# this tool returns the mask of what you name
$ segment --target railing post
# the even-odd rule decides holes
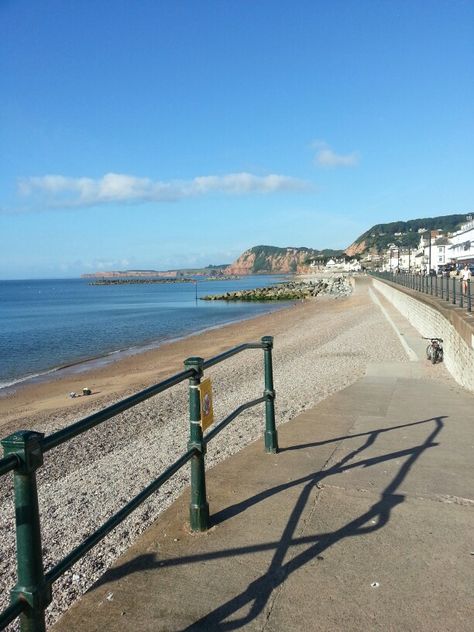
[[[190,425],[190,438],[187,449],[195,448],[196,452],[191,460],[191,488],[190,511],[190,525],[192,531],[206,531],[209,527],[209,507],[206,494],[205,467],[205,457],[206,447],[203,437],[201,422],[201,411],[199,387],[203,373],[203,359],[199,357],[192,357],[185,360],[185,368],[194,370],[194,375],[189,378],[189,403]]]
[[[456,305],[456,279],[457,278],[453,277],[453,283],[452,300],[452,304]]]
[[[449,292],[450,278],[448,275],[447,279],[446,292],[446,300],[448,303],[450,299],[449,296]]]
[[[467,281],[467,311],[470,312],[472,311],[472,307],[471,288],[471,281],[469,278]]]
[[[40,522],[36,476],[36,470],[44,463],[41,442],[44,434],[32,431],[19,431],[1,440],[5,456],[15,454],[19,462],[14,472],[14,480],[17,556],[17,583],[11,592],[11,602],[15,603],[20,600],[28,604],[20,616],[20,632],[45,632],[45,609],[51,601],[51,586],[45,582],[42,552]]]
[[[278,453],[278,437],[275,422],[275,411],[274,407],[275,393],[273,381],[272,353],[273,343],[273,336],[264,336],[261,340],[264,352],[264,374],[265,386],[264,395],[266,399],[265,404],[265,433],[264,435],[265,449],[267,453]]]

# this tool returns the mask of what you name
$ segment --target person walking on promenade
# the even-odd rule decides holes
[[[469,283],[467,282],[471,280],[472,275],[471,271],[468,265],[466,263],[462,272],[462,290],[465,295],[467,292]]]

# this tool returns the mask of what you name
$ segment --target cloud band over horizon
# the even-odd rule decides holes
[[[51,175],[26,177],[18,179],[18,191],[24,196],[45,196],[48,204],[53,207],[82,207],[115,203],[172,202],[187,198],[213,194],[238,195],[256,193],[261,194],[308,189],[311,184],[297,178],[276,174],[260,176],[245,172],[228,174],[220,176],[213,175],[197,177],[189,180],[162,181],[111,172],[97,179],[85,177],[76,178],[59,175]]]

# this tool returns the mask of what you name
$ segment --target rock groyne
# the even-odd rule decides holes
[[[285,301],[311,299],[321,294],[334,296],[336,298],[347,296],[352,293],[352,286],[349,280],[344,276],[325,278],[316,280],[298,281],[290,281],[266,287],[230,292],[218,295],[208,295],[200,298],[202,300],[213,301],[217,300],[232,301],[274,301],[283,300]]]

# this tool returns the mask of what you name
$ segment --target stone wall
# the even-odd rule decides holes
[[[446,312],[441,301],[431,301],[428,305],[425,298],[422,294],[419,299],[415,298],[407,293],[383,282],[374,279],[373,283],[375,288],[400,311],[419,332],[423,336],[431,336],[443,338],[444,362],[446,367],[456,381],[470,391],[474,391],[474,354],[472,329],[458,313],[458,318],[452,318],[453,310]]]

